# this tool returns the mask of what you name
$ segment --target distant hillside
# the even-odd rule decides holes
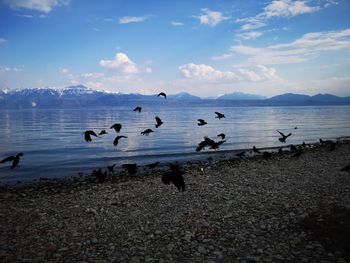
[[[233,93],[225,94],[221,96],[217,97],[217,99],[222,100],[259,100],[266,99],[266,97],[258,95],[250,94],[239,92],[235,92]]]
[[[281,95],[275,96],[266,100],[264,101],[266,101],[268,105],[281,106],[289,106],[296,105],[294,106],[302,105],[300,106],[313,105],[349,105],[350,103],[350,97],[339,97],[334,95],[328,94],[318,94],[313,96],[297,94],[290,93],[286,93]]]

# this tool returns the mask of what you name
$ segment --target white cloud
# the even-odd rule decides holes
[[[13,72],[18,72],[22,71],[22,68],[14,67],[0,66],[0,73]]]
[[[102,60],[98,63],[102,66],[106,68],[113,69],[117,69],[126,74],[133,74],[138,73],[138,69],[136,64],[131,60],[129,58],[125,53],[116,53],[115,58],[112,60]]]
[[[249,31],[251,32],[246,32],[238,34],[237,35],[238,38],[245,39],[243,40],[255,39],[263,35],[263,33],[258,31]]]
[[[216,69],[211,66],[204,64],[198,64],[190,63],[179,67],[180,72],[185,78],[189,79],[210,80],[214,81],[223,80],[236,80],[256,82],[257,81],[272,80],[276,80],[281,79],[277,76],[275,68],[269,68],[263,65],[259,65],[253,69],[240,68],[237,72],[229,71],[221,71]]]
[[[4,38],[0,38],[0,44],[7,42],[8,41]]]
[[[148,67],[146,67],[145,70],[146,73],[152,73],[153,72],[152,68]]]
[[[81,77],[88,79],[96,79],[101,78],[105,76],[105,74],[101,72],[93,72],[89,73],[83,73],[82,72]]]
[[[136,23],[143,22],[149,18],[147,16],[135,17],[128,16],[124,16],[119,19],[119,24],[121,24]]]
[[[51,12],[54,7],[68,5],[70,1],[71,0],[4,0],[4,3],[13,9],[27,9],[47,13]]]
[[[201,24],[206,25],[213,27],[217,25],[221,22],[230,18],[223,16],[222,12],[212,11],[206,8],[201,9],[202,13],[200,16],[194,16],[199,19]]]
[[[60,69],[61,74],[69,74],[69,70],[65,68],[61,68],[63,69]]]
[[[176,26],[182,26],[185,24],[181,22],[172,21],[171,24],[171,25]]]

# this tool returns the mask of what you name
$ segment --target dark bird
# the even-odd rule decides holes
[[[138,106],[132,111],[139,112],[139,114],[142,110],[142,107]]]
[[[280,154],[284,153],[283,152],[282,148],[279,148],[278,153]]]
[[[127,138],[129,137],[125,136],[121,135],[123,136],[116,136],[116,137],[113,142],[114,146],[117,146],[119,142],[119,139],[123,138]]]
[[[298,129],[297,125],[296,127],[295,125],[294,129]]]
[[[160,97],[158,96],[163,96],[166,100],[166,94],[163,92],[161,92],[156,96]]]
[[[203,149],[208,146],[211,148],[209,149],[218,149],[220,145],[224,143],[225,142],[227,141],[223,140],[218,142],[215,142],[215,141],[207,137],[204,137],[204,140],[199,143],[197,148],[196,149],[197,152],[201,151]]]
[[[293,151],[297,151],[297,147],[292,144],[290,146],[290,150]]]
[[[25,154],[22,153],[19,153],[15,156],[11,156],[7,157],[0,161],[0,163],[11,162],[12,160],[12,167],[11,165],[10,169],[13,169],[19,164],[20,158],[21,157]]]
[[[119,133],[122,127],[122,125],[118,123],[113,124],[110,128],[110,129],[114,129],[117,133]]]
[[[108,172],[109,174],[113,174],[114,172],[114,168],[116,164],[112,164],[114,165],[109,165],[107,166]]]
[[[321,138],[320,141],[321,145],[329,145],[330,147],[330,151],[336,150],[335,149],[335,147],[339,142],[340,141],[334,142],[331,140],[326,140],[324,142]]]
[[[210,144],[210,149],[218,149],[220,145],[224,143],[225,142],[227,141],[225,140],[221,140],[223,141],[214,142],[211,146]]]
[[[305,142],[303,142],[302,145],[302,147],[306,148],[306,146],[307,146]]]
[[[215,112],[216,115],[218,115],[214,118],[218,118],[220,121],[221,118],[225,118],[225,115],[219,112]]]
[[[254,146],[253,147],[253,152],[260,154],[262,153]]]
[[[100,131],[101,132],[97,135],[102,135],[107,134],[106,130],[104,130]]]
[[[226,136],[224,133],[221,133],[217,135],[217,137],[221,137],[222,140],[224,140]]]
[[[264,159],[268,159],[272,156],[271,152],[265,152],[267,151],[263,152],[262,156]]]
[[[303,152],[303,151],[302,147],[299,146],[296,150],[295,154],[291,156],[294,157],[299,157]]]
[[[164,173],[162,176],[162,182],[167,185],[168,185],[171,183],[173,183],[178,190],[184,192],[185,190],[185,184],[183,176],[185,173],[178,164],[170,164],[170,172]]]
[[[202,126],[207,124],[207,122],[206,121],[202,119],[200,119],[196,120],[198,121],[198,126]]]
[[[241,151],[243,152],[240,152],[236,154],[235,155],[235,156],[240,157],[244,157],[245,155],[245,151]]]
[[[282,142],[286,143],[286,139],[293,134],[289,133],[290,134],[286,135],[281,132],[277,130],[278,134],[279,132],[282,137],[280,138],[279,139],[280,142]]]
[[[84,135],[84,137],[86,142],[90,142],[92,141],[91,136],[93,136],[98,137],[98,136],[95,132],[91,130],[88,130],[83,133]]]
[[[143,135],[148,135],[152,132],[155,132],[151,129],[147,129],[142,132],[140,133]]]
[[[155,124],[156,129],[157,128],[160,127],[163,123],[161,119],[157,116],[155,117],[157,124]]]
[[[105,180],[107,176],[107,172],[106,170],[103,174],[102,171],[102,169],[100,168],[97,170],[93,170],[92,175],[96,177],[99,182],[101,182],[105,181]]]
[[[350,172],[350,165],[348,165],[344,167],[341,169],[341,171]]]
[[[147,168],[152,169],[153,169],[159,165],[159,164],[158,160],[157,162],[146,165]]]
[[[138,167],[136,163],[131,163],[133,164],[123,164],[122,166],[125,170],[126,171],[130,174],[136,174]]]

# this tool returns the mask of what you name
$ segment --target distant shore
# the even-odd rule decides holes
[[[185,174],[186,192],[180,192],[172,185],[163,185],[160,179],[161,171],[125,176],[100,183],[91,178],[83,180],[66,180],[13,187],[0,187],[0,258],[2,262],[67,262],[71,261],[92,262],[287,262],[350,262],[350,174],[339,170],[350,163],[350,142],[344,141],[332,151],[325,145],[304,149],[300,157],[293,157],[294,153],[273,154],[270,158],[265,159],[261,157],[222,160],[209,160],[193,165],[187,165]]]

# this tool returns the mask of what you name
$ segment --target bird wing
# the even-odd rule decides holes
[[[9,161],[13,161],[15,158],[15,156],[10,156],[6,158],[4,158],[4,159],[0,161],[0,163],[4,163]]]
[[[96,133],[95,132],[91,130],[92,131],[88,131],[88,133],[91,137],[91,135],[97,137],[98,137]]]
[[[155,116],[156,121],[158,125],[161,125],[162,123],[161,119],[157,116],[156,118]]]
[[[278,134],[279,132],[281,136],[285,137],[285,135],[281,132],[277,130]]]

